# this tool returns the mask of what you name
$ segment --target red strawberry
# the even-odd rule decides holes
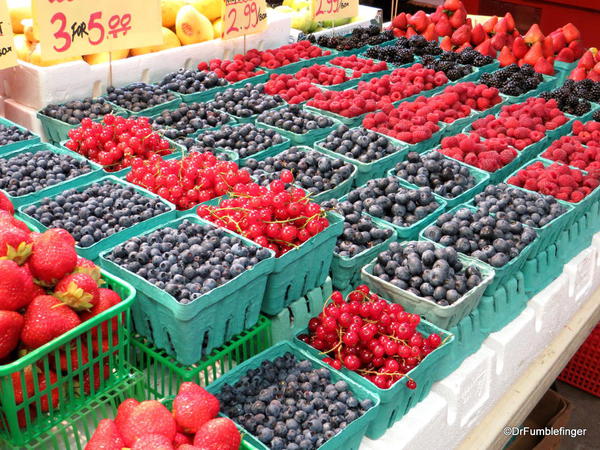
[[[82,365],[89,363],[89,351],[87,346],[82,343],[81,356],[79,358],[78,345],[74,344],[70,344],[64,349],[60,349],[59,369],[64,372],[70,372],[78,369]],[[50,365],[55,366],[54,361],[55,361],[53,357]],[[57,371],[56,367],[53,368]]]
[[[484,55],[496,58],[496,50],[492,47],[490,39],[486,39],[480,44],[476,47],[475,46],[475,50]]]
[[[553,42],[551,37],[547,35],[542,41],[542,49],[544,57],[547,58],[553,57],[554,53]]]
[[[577,27],[571,23],[568,23],[562,27],[562,31],[564,34],[566,41],[569,43],[573,41],[580,40],[581,38],[581,34]]]
[[[552,39],[553,45],[553,52],[556,54],[560,52],[563,48],[567,47],[567,42],[565,38],[564,34],[561,30],[557,30],[550,35]]]
[[[500,67],[503,67],[516,63],[517,60],[511,51],[509,47],[505,46],[506,47],[503,47],[498,57],[498,60],[500,64]]]
[[[575,56],[572,50],[568,48],[563,48],[558,54],[556,58],[556,60],[565,62],[570,63],[575,61]]]
[[[481,24],[477,24],[473,29],[471,33],[471,43],[475,46],[476,46],[482,43],[487,37],[487,35],[482,25]]]
[[[539,59],[543,57],[543,50],[541,42],[535,42],[529,50],[523,59],[523,62],[532,66],[535,66]]]
[[[465,10],[461,8],[462,9],[457,9],[452,15],[450,18],[450,25],[455,29],[456,29],[465,24],[466,20],[466,14]]]
[[[104,358],[101,363],[102,367],[102,373],[100,373],[100,365],[96,363],[93,367],[93,379],[92,376],[92,371],[88,369],[85,372],[83,378],[83,394],[88,395],[98,392],[103,385],[103,381],[108,379],[111,374],[111,369],[108,363],[108,358]]]
[[[87,321],[121,302],[120,296],[115,292],[109,289],[101,288],[98,291],[97,301],[89,311],[83,311],[80,315],[81,321]],[[102,339],[107,339],[109,331],[108,328],[108,323],[102,323]],[[116,334],[118,330],[118,320],[116,316],[111,320],[112,326],[112,333]],[[96,328],[92,330],[92,335],[96,338],[98,332]]]
[[[29,233],[13,226],[9,226],[0,228],[0,258],[5,259],[12,260],[21,265],[27,260],[31,253],[32,249],[32,240]]]
[[[402,12],[393,18],[392,22],[392,26],[395,28],[402,29],[402,30],[406,29],[407,25],[407,21],[406,14],[405,12]]]
[[[170,439],[160,434],[146,434],[137,440],[134,444],[131,450],[174,450],[175,448],[172,444]]]
[[[7,211],[0,209],[0,230],[7,226],[12,226],[20,229],[26,232],[30,232],[30,230],[26,224],[12,216],[12,214]]]
[[[218,418],[209,421],[200,428],[196,434],[194,440],[194,445],[200,449],[205,450],[212,450],[216,449],[223,450],[238,450],[241,443],[241,436],[235,424],[230,419],[224,418]]]
[[[429,24],[429,19],[427,15],[423,10],[419,10],[413,15],[408,19],[408,23],[414,28],[417,33],[422,33],[426,29]]]
[[[65,276],[73,271],[77,262],[77,255],[73,246],[68,243],[61,234],[51,230],[47,230],[34,241],[33,248],[33,252],[29,260],[29,265],[34,278],[41,284],[47,286],[53,286]]]
[[[436,41],[437,43],[438,37],[438,36],[435,30],[436,25],[434,23],[430,23],[426,29],[422,34],[422,35],[426,40],[431,41]]]
[[[448,18],[446,15],[442,15],[440,19],[435,25],[435,32],[440,36],[448,36],[452,35],[452,31],[453,31]]]
[[[581,68],[575,68],[571,73],[569,77],[569,78],[573,80],[578,81],[585,79],[587,76],[585,69]]]
[[[54,385],[55,385],[58,379],[56,374],[52,371],[48,371],[49,381],[46,377],[43,372],[37,374],[39,386],[39,391],[44,393],[40,400],[41,409],[44,413],[50,410],[48,395],[47,389],[50,389],[50,393],[52,401],[52,407],[57,408],[59,401],[59,391],[57,387],[49,388]]]
[[[80,256],[78,256],[76,265],[73,271],[75,273],[84,273],[91,276],[96,282],[100,283],[101,277],[101,271],[99,267],[91,261]]]
[[[27,309],[24,317],[25,321],[21,335],[21,339],[24,345],[30,349],[35,349],[62,335],[80,324],[81,320],[73,310],[54,297],[47,295],[39,296],[32,300]]]
[[[442,6],[443,10],[450,11],[455,11],[464,6],[460,0],[445,0],[445,1]]]
[[[451,39],[449,36],[445,36],[441,41],[440,44],[440,48],[445,51],[452,51],[452,44]]]
[[[34,288],[33,279],[25,267],[21,267],[13,261],[7,260],[0,260],[0,310],[12,311],[16,311],[30,304],[33,298]]]
[[[83,273],[76,273],[68,275],[61,279],[59,283],[55,287],[53,295],[67,305],[77,311],[89,310],[98,303],[99,291],[97,283],[91,276]]]
[[[582,55],[582,56],[577,66],[578,68],[581,67],[587,70],[591,70],[594,66],[595,65],[595,61],[593,53],[589,50]]]
[[[23,325],[23,317],[19,313],[12,311],[0,311],[0,360],[6,357],[16,349],[20,340],[20,335]]]
[[[517,37],[514,41],[512,47],[512,52],[517,60],[518,59],[524,58],[527,53],[529,49],[529,48],[522,37]]]
[[[74,246],[76,245],[76,242],[72,235],[66,230],[61,228],[51,228],[46,231],[51,231],[56,234],[57,234],[62,237],[65,241],[66,242],[71,245]]]
[[[195,383],[187,382],[181,385],[179,392],[173,402],[173,413],[179,429],[187,433],[196,433],[202,425],[217,416],[220,407],[219,402],[214,396],[206,391]]]
[[[187,444],[191,446],[193,441],[192,438],[185,434],[180,432],[177,432],[173,441],[174,446],[179,449],[181,445]]]
[[[500,50],[505,46],[508,44],[508,37],[507,33],[503,32],[501,33],[497,33],[493,36],[491,40],[491,44],[494,49],[499,51]]]
[[[4,192],[0,191],[0,210],[8,211],[11,215],[14,214],[14,207],[12,203],[9,199]]]
[[[533,67],[536,72],[548,75],[554,75],[555,71],[554,70],[554,66],[545,58],[540,58]]]
[[[541,30],[538,24],[534,23],[527,32],[524,37],[524,40],[527,44],[532,45],[536,43],[540,42],[544,39],[544,35]]]
[[[490,17],[483,25],[483,27],[486,33],[489,34],[493,33],[495,27],[498,21],[498,17],[494,15],[495,16]]]
[[[129,418],[131,414],[134,410],[139,404],[137,400],[132,398],[128,398],[119,405],[115,419],[115,423],[120,431],[123,425]]]
[[[507,12],[504,17],[503,20],[506,22],[507,30],[510,32],[514,30],[515,30],[515,21],[511,13],[509,12]]]
[[[84,450],[121,450],[125,445],[123,440],[114,422],[109,419],[104,419],[99,422],[94,434],[88,442]]]
[[[586,50],[581,40],[577,40],[570,43],[569,42],[568,48],[572,50],[574,54],[576,59],[580,58],[584,53]]]
[[[184,444],[177,447],[177,450],[200,450],[200,448],[193,445],[188,444]]]
[[[470,42],[471,36],[471,28],[467,25],[463,25],[454,31],[451,37],[452,45],[459,46],[464,44]]]
[[[160,434],[166,437],[171,441],[174,439],[176,432],[176,422],[171,413],[164,405],[157,401],[152,400],[142,402],[134,408],[132,412],[125,418],[119,429],[124,439],[126,446],[131,447],[138,439],[147,434]]]

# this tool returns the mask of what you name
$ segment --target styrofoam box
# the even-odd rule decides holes
[[[49,104],[59,104],[71,100],[102,95],[109,83],[110,72],[108,63],[89,65],[82,60],[48,67],[41,67],[24,62],[18,66],[2,71],[3,78],[0,92],[5,91],[4,96],[12,99],[22,105],[38,110]],[[134,82],[158,82],[167,74],[182,67],[192,68],[202,61],[207,61],[213,58],[230,59],[236,54],[244,52],[244,36],[229,40],[219,39],[115,61],[112,64],[112,85],[121,86]],[[289,15],[270,12],[268,17],[269,25],[265,32],[247,36],[245,40],[245,49],[255,48],[261,50],[278,47],[288,42],[291,22]]]
[[[45,136],[41,123],[37,117],[37,110],[29,107],[24,106],[11,99],[4,99],[3,106],[3,116],[9,120],[28,129],[42,137],[43,140]]]
[[[372,19],[376,18],[378,13],[382,9],[361,5],[359,5],[359,15],[358,13],[359,20],[343,25],[337,27],[329,28],[313,33],[315,37],[332,34],[343,35],[350,33],[353,29],[369,25]],[[290,33],[296,40],[301,31],[292,28]]]

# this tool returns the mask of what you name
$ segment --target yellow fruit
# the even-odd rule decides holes
[[[35,44],[30,43],[27,39],[24,34],[15,34],[14,37],[14,44],[16,51],[18,59],[25,61],[29,61],[30,55],[33,51],[35,47]]]
[[[184,45],[193,44],[210,40],[214,38],[214,34],[213,25],[207,17],[199,13],[195,8],[190,5],[186,5],[179,10],[176,20],[176,33],[180,41]]]
[[[81,61],[81,57],[77,56],[66,58],[59,59],[55,60],[42,60],[41,55],[41,48],[39,42],[35,47],[29,58],[29,62],[35,65],[45,67],[56,65],[68,62],[77,61]]]
[[[86,55],[85,54],[84,59],[87,63],[91,65],[104,63],[109,62],[109,52],[102,52],[94,54]],[[127,58],[129,53],[129,49],[122,50],[116,50],[111,52],[112,61],[114,61]]]
[[[221,17],[223,5],[223,0],[187,0],[187,4],[192,6],[201,14],[207,17],[209,20],[214,21]]]
[[[178,12],[185,4],[185,0],[161,0],[161,4],[162,24],[165,27],[171,27],[175,25],[176,17]]]
[[[21,21],[25,19],[32,19],[32,13],[31,0],[9,0],[8,5],[13,31],[16,34],[21,34],[25,31]]]
[[[215,39],[220,38],[222,37],[223,33],[223,19],[219,19],[213,22],[214,37]]]
[[[168,28],[163,27],[162,30],[163,40],[163,44],[152,46],[131,49],[130,56],[137,56],[157,52],[164,50],[181,46],[181,44],[176,34]]]

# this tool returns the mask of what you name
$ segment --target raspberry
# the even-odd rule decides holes
[[[581,201],[585,196],[582,192],[576,191],[575,191],[571,194],[570,198],[571,202],[577,203]]]
[[[572,176],[568,175],[560,175],[558,178],[558,182],[559,186],[572,187],[576,187],[577,183]]]
[[[488,172],[494,172],[498,169],[498,165],[494,159],[490,158],[481,158],[479,161],[479,167],[484,170]]]

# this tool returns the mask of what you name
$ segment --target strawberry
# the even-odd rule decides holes
[[[498,17],[494,15],[495,16],[490,17],[483,25],[484,31],[488,34],[492,34],[496,25],[498,22]]]
[[[55,385],[58,379],[56,374],[52,371],[48,370],[49,381],[46,377],[43,372],[37,374],[39,389],[39,391],[44,393],[40,400],[40,404],[42,412],[46,412],[50,410],[50,407],[47,392],[50,388],[50,386]],[[50,392],[51,396],[52,406],[53,408],[57,408],[59,401],[59,391],[57,387],[53,387]]]
[[[540,42],[544,39],[544,35],[541,30],[538,24],[534,23],[530,28],[526,34],[524,36],[524,40],[526,44],[532,45],[536,43]]]
[[[413,15],[408,19],[408,24],[413,27],[416,32],[419,33],[423,33],[429,24],[429,19],[427,15],[423,10],[419,10]]]
[[[70,372],[78,369],[81,365],[86,365],[89,361],[89,352],[88,348],[85,344],[81,343],[81,356],[79,358],[78,345],[72,343],[65,346],[66,348],[60,350],[59,367],[57,368],[64,372]],[[55,366],[54,362],[56,361],[52,357],[51,366]],[[53,368],[57,371],[56,367]]]
[[[587,76],[585,69],[581,68],[577,68],[573,70],[569,76],[569,78],[573,80],[578,81],[585,79]]]
[[[484,55],[489,56],[495,58],[497,53],[495,49],[492,47],[490,39],[486,39],[480,44],[476,47],[475,46],[475,50]]]
[[[12,216],[14,213],[14,207],[12,203],[9,199],[4,192],[0,191],[0,210],[8,211]]]
[[[19,313],[12,311],[0,311],[0,360],[6,357],[16,349],[19,343],[20,334],[23,326],[23,317]]]
[[[50,231],[62,237],[65,241],[66,242],[71,245],[74,246],[76,245],[76,242],[72,235],[66,230],[61,228],[51,228],[47,230]]]
[[[196,433],[203,424],[216,417],[220,409],[219,401],[212,395],[196,384],[189,382],[181,384],[178,394],[173,401],[173,414],[180,430],[187,433]]]
[[[92,376],[92,371],[88,369],[85,372],[83,378],[83,394],[88,395],[93,394],[99,391],[101,387],[105,387],[103,381],[107,380],[111,374],[111,369],[108,363],[108,358],[104,358],[101,363],[102,369],[102,375],[100,372],[100,365],[96,363],[93,367],[93,379]]]
[[[465,24],[466,20],[466,14],[465,10],[461,8],[462,9],[457,9],[452,15],[450,18],[450,25],[454,28],[452,29],[456,29]]]
[[[13,261],[7,260],[0,260],[0,310],[16,311],[30,304],[33,298],[34,288],[33,279],[25,267],[21,267]]]
[[[21,335],[21,340],[26,347],[30,349],[35,349],[47,343],[79,325],[81,320],[73,310],[54,297],[47,295],[39,296],[32,300],[27,309],[24,317],[25,321]]]
[[[491,39],[491,45],[495,50],[499,51],[505,46],[508,44],[508,37],[507,33],[503,32],[501,33],[496,33]]]
[[[477,24],[473,29],[471,32],[471,43],[475,46],[476,46],[482,43],[487,37],[487,35],[482,25],[481,24]]]
[[[452,51],[452,44],[451,39],[449,36],[445,36],[441,41],[440,44],[440,48],[445,51]]]
[[[571,23],[568,23],[562,27],[562,31],[567,42],[570,43],[574,41],[582,39],[581,38],[581,34],[577,27]]]
[[[459,46],[464,44],[470,42],[471,36],[471,28],[467,25],[463,25],[454,31],[451,37],[452,45]]]
[[[89,310],[98,303],[99,292],[97,282],[89,275],[82,273],[76,273],[68,275],[61,279],[59,283],[55,287],[53,295],[67,305],[77,311]]]
[[[185,443],[187,444],[183,444],[177,447],[177,450],[200,450],[200,448],[190,444]]]
[[[83,311],[80,315],[81,321],[86,321],[100,314],[121,302],[120,296],[115,292],[109,289],[99,287],[97,301],[89,311]],[[109,332],[108,327],[108,323],[104,322],[102,325],[102,339],[107,339]],[[111,318],[112,328],[112,333],[116,334],[118,330],[118,321],[117,317]],[[98,332],[96,328],[92,330],[92,336],[96,337]]]
[[[498,57],[498,60],[500,64],[500,67],[505,67],[511,64],[515,64],[517,60],[511,51],[509,47],[505,46],[506,47],[503,47]]]
[[[406,14],[405,12],[402,12],[393,18],[392,22],[392,26],[395,28],[402,29],[402,30],[406,29],[407,25],[407,21]]]
[[[187,435],[183,433],[179,432],[177,432],[173,441],[174,446],[179,449],[182,445],[186,444],[191,446],[192,445],[193,439]]]
[[[241,443],[241,436],[234,422],[226,418],[218,418],[209,421],[200,428],[196,434],[194,440],[194,445],[200,449],[205,450],[212,450],[216,449],[223,450],[237,450]]]
[[[553,50],[554,54],[558,54],[561,50],[567,47],[567,42],[565,38],[564,34],[561,30],[557,30],[550,35],[552,39],[553,45]]]
[[[511,31],[515,30],[515,22],[514,18],[510,12],[507,12],[504,17],[503,19],[506,23],[507,29],[507,31],[511,32]]]
[[[519,59],[524,58],[527,53],[529,49],[529,48],[522,37],[517,37],[514,41],[512,47],[512,52],[516,59]]]
[[[565,62],[570,63],[571,63],[575,61],[575,56],[572,50],[568,48],[563,48],[558,54],[556,57],[556,60]]]
[[[442,9],[448,11],[455,11],[464,6],[460,0],[445,0],[445,1],[442,6]]]
[[[549,58],[554,56],[553,40],[549,35],[542,40],[542,51],[545,58]]]
[[[76,265],[72,273],[84,273],[91,276],[97,283],[101,283],[101,271],[99,267],[91,261],[80,256],[78,256]]]
[[[155,450],[173,450],[176,448],[172,445],[172,441],[166,437],[160,434],[146,434],[137,440],[131,448],[131,450],[146,450],[150,449]]]
[[[15,218],[10,212],[0,209],[0,229],[4,229],[4,227],[8,226],[12,226],[20,229],[24,231],[29,233],[30,231],[27,225],[23,222]]]
[[[537,63],[540,58],[543,58],[543,50],[541,42],[535,42],[529,50],[523,59],[523,63],[533,66]]]
[[[554,75],[555,71],[554,70],[554,66],[545,58],[541,58],[534,64],[534,69],[536,72],[548,75]]]
[[[572,50],[575,56],[575,59],[580,59],[586,50],[586,49],[581,40],[577,40],[570,43],[569,42],[568,48]]]
[[[453,31],[448,18],[445,14],[443,15],[442,15],[440,19],[435,25],[435,32],[440,36],[448,36],[452,35],[452,31]]]
[[[132,398],[128,398],[119,405],[115,419],[115,423],[119,430],[120,430],[125,422],[126,422],[133,411],[139,404],[137,400]]]
[[[66,275],[72,272],[76,265],[77,261],[77,256],[74,246],[70,245],[61,234],[52,230],[48,230],[39,236],[33,243],[33,252],[29,260],[29,264],[32,274],[39,284],[46,286],[53,286]]]
[[[164,405],[157,401],[153,400],[148,400],[142,402],[134,408],[131,412],[123,421],[119,428],[124,439],[126,446],[131,447],[138,439],[147,434],[160,434],[166,437],[171,441],[174,439],[176,432],[176,422],[171,413]]]
[[[422,35],[426,40],[431,41],[436,41],[437,43],[438,37],[438,36],[435,30],[436,24],[432,23],[430,23],[422,34]]]
[[[15,261],[19,265],[23,265],[30,255],[32,250],[32,240],[29,233],[13,226],[9,226],[0,228],[0,259],[6,259]]]
[[[104,419],[99,422],[94,433],[88,442],[84,450],[121,450],[125,445],[115,423],[109,419]]]
[[[582,56],[577,66],[579,68],[583,68],[587,70],[591,70],[594,67],[595,63],[594,54],[589,50],[588,49]]]

